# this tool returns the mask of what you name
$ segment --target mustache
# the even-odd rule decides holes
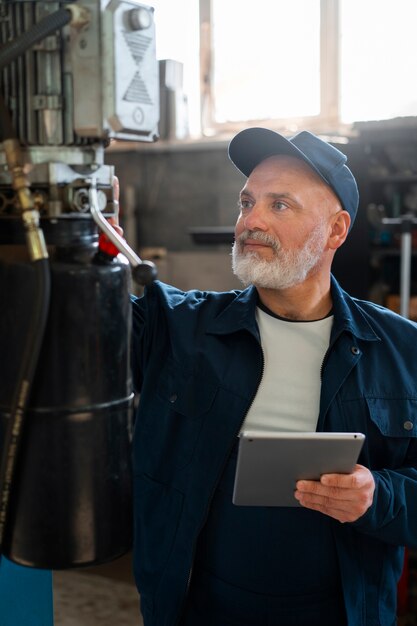
[[[239,236],[236,241],[241,250],[247,239],[255,240],[270,246],[275,252],[279,251],[281,247],[280,241],[271,235],[267,234],[260,231],[254,231],[246,229]]]

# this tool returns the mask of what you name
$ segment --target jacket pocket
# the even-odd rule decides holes
[[[397,468],[407,464],[408,454],[412,452],[414,458],[417,444],[417,399],[399,398],[367,397],[366,402],[372,427],[376,437],[380,436],[379,442],[372,435],[372,456],[374,463],[374,467]]]
[[[145,595],[153,595],[166,566],[174,544],[181,516],[183,504],[183,493],[154,480],[148,476],[142,474],[134,476],[134,532],[135,536],[134,549],[134,566],[135,576],[139,591]]]
[[[154,458],[153,468],[158,469],[158,478],[165,479],[173,469],[182,469],[188,465],[192,458],[206,418],[214,402],[219,387],[200,371],[185,371],[169,359],[161,372],[156,388],[157,399],[152,405],[155,411],[146,415],[147,435]],[[150,473],[155,476],[154,469]]]
[[[209,381],[202,372],[196,372],[192,371],[188,373],[182,370],[182,368],[170,359],[163,368],[157,387],[157,394],[166,404],[171,411],[191,419],[199,418],[209,410],[214,400],[217,390],[217,386]]]
[[[371,420],[378,428],[382,434],[389,437],[402,438],[408,439],[417,437],[417,399],[397,398],[374,398],[368,397],[366,400]]]

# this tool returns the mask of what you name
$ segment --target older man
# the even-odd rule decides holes
[[[135,386],[141,397],[135,424],[133,455],[135,482],[135,569],[145,626],[292,626],[394,626],[396,619],[396,584],[401,572],[404,545],[417,546],[417,366],[412,349],[417,339],[417,325],[375,305],[350,298],[330,275],[334,254],[345,241],[358,208],[358,190],[343,153],[306,131],[289,140],[267,129],[252,128],[238,134],[229,145],[229,158],[248,179],[240,194],[233,258],[234,272],[248,288],[240,292],[184,292],[157,282],[133,302],[133,369]],[[243,427],[289,431],[362,431],[367,438],[358,463],[350,475],[324,475],[320,481],[298,481],[294,496],[302,507],[245,507],[232,504],[238,434]]]

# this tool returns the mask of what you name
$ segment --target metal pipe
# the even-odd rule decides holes
[[[146,285],[151,283],[156,278],[157,272],[154,263],[147,261],[142,261],[140,258],[127,243],[115,230],[104,217],[100,210],[95,178],[89,180],[90,185],[89,192],[90,211],[93,219],[99,228],[117,248],[123,254],[124,254],[132,267],[132,275],[136,282],[141,285]]]

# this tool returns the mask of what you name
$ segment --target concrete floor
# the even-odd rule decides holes
[[[130,554],[109,564],[82,570],[57,571],[53,573],[54,601],[54,626],[143,626],[139,608],[139,598],[131,572],[131,563]]]

